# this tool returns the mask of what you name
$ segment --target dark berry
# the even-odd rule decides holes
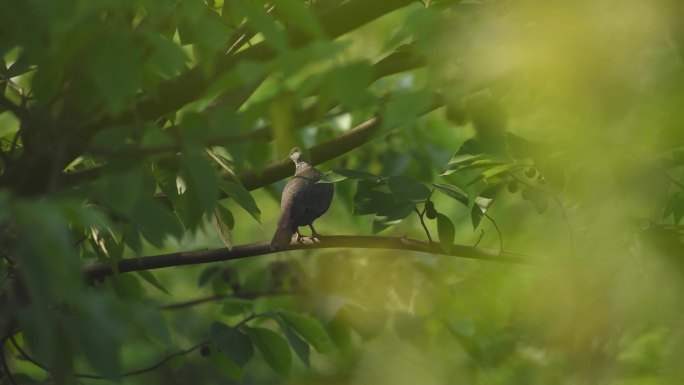
[[[211,352],[211,349],[207,346],[202,346],[200,350],[200,354],[204,357],[208,357]]]
[[[535,168],[531,167],[527,169],[526,169],[525,173],[526,177],[530,178],[534,178],[536,176],[537,172]]]
[[[517,192],[518,188],[518,185],[516,181],[510,181],[507,185],[507,189],[510,193],[514,193]]]
[[[434,208],[430,210],[426,210],[426,215],[428,219],[435,219],[437,216],[437,212]]]
[[[434,210],[435,206],[434,207],[434,202],[433,202],[429,200],[425,202],[425,210]]]

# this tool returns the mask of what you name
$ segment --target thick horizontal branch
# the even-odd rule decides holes
[[[290,250],[324,249],[331,248],[380,249],[400,250],[483,260],[514,263],[531,263],[539,261],[516,253],[501,252],[497,250],[461,245],[453,245],[451,251],[447,253],[443,251],[440,245],[402,237],[358,236],[322,236],[315,241],[305,240],[301,243],[293,242],[290,246]],[[118,273],[156,269],[177,266],[209,263],[234,260],[281,252],[271,250],[269,241],[235,246],[231,251],[226,248],[209,250],[181,252],[121,260],[117,262],[117,269]],[[95,264],[85,268],[83,272],[88,281],[98,280],[116,273],[110,264]]]

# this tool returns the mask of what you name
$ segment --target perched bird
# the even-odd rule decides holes
[[[297,232],[297,241],[301,240],[302,235],[297,227],[308,225],[311,229],[312,233],[311,237],[314,238],[318,235],[313,226],[313,221],[318,218],[327,211],[331,203],[334,192],[333,183],[318,183],[323,174],[315,168],[301,159],[302,155],[302,150],[296,147],[291,150],[289,157],[295,164],[296,170],[293,178],[287,184],[282,192],[281,203],[281,213],[278,221],[278,225],[270,244],[271,250],[280,250],[288,248],[293,234]]]

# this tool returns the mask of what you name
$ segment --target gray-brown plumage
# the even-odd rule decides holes
[[[270,247],[274,250],[280,250],[288,248],[293,234],[297,232],[297,240],[302,239],[298,227],[308,225],[311,229],[313,238],[318,235],[313,226],[314,221],[328,210],[334,193],[333,183],[318,183],[323,174],[301,159],[302,153],[299,148],[294,148],[290,153],[290,157],[296,166],[295,176],[287,184],[282,192],[281,203],[281,212],[276,231],[271,241]]]

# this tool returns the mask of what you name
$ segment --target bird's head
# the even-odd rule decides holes
[[[294,147],[290,152],[289,154],[289,158],[296,163],[300,160],[303,154],[302,149],[298,147]]]

